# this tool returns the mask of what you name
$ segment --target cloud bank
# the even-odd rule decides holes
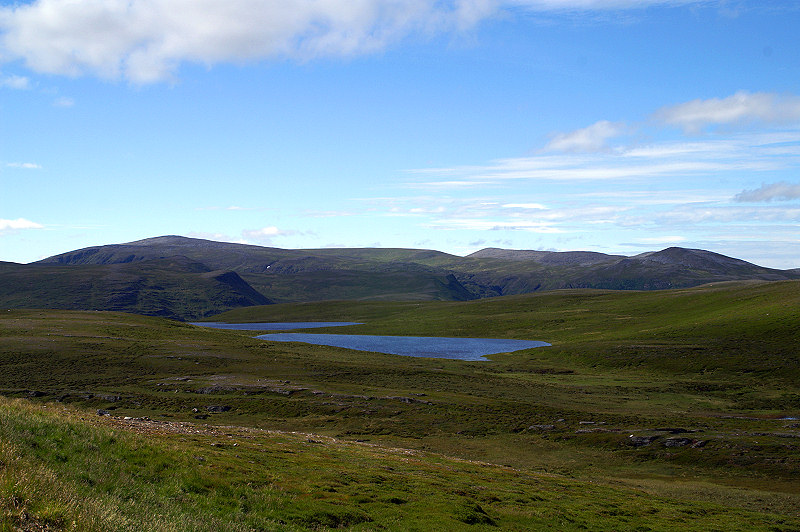
[[[171,79],[182,62],[211,65],[224,62],[241,63],[277,58],[309,59],[319,57],[350,56],[378,51],[413,34],[432,35],[450,31],[463,31],[505,10],[516,9],[543,12],[624,9],[706,3],[702,0],[334,0],[224,0],[37,0],[0,8],[0,61],[22,60],[29,69],[43,73],[74,76],[92,75],[110,79],[123,78],[135,83],[150,83]],[[9,78],[9,84],[24,85],[23,79]]]

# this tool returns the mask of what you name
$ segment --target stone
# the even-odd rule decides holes
[[[692,443],[692,440],[688,438],[683,438],[679,437],[677,438],[668,438],[663,441],[663,445],[666,447],[680,447],[688,445]]]
[[[652,436],[638,436],[630,435],[628,442],[631,445],[638,447],[645,446],[650,444],[654,441],[660,437],[656,435]]]

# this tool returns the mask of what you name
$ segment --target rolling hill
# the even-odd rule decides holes
[[[0,300],[5,308],[44,308],[74,310],[112,310],[179,319],[196,319],[238,307],[268,304],[272,301],[255,290],[232,270],[211,270],[206,266],[178,257],[166,259],[150,259],[135,263],[92,264],[74,268],[45,264],[23,265],[11,263],[0,263]]]
[[[194,319],[234,308],[278,302],[305,302],[330,300],[459,301],[568,288],[630,289],[643,290],[693,287],[704,283],[737,280],[786,280],[800,278],[800,270],[775,270],[704,250],[673,247],[630,257],[582,251],[558,252],[488,248],[463,257],[432,250],[388,248],[315,249],[293,250],[213,241],[175,236],[163,236],[122,244],[95,246],[60,254],[29,265],[0,263],[0,305],[9,308],[47,308],[115,310],[183,319]]]

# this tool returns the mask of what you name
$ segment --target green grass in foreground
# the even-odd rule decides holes
[[[487,529],[522,530],[544,529],[577,530],[793,530],[800,529],[800,520],[705,503],[678,501],[626,488],[614,488],[576,480],[422,453],[338,441],[324,437],[229,428],[183,427],[181,432],[171,432],[152,423],[129,421],[129,425],[107,418],[88,419],[79,411],[52,404],[35,406],[26,401],[0,399],[0,505],[3,511],[0,530],[28,527],[73,530],[289,530],[344,528],[356,530],[466,530]],[[157,433],[147,436],[135,433],[135,428],[154,427]]]

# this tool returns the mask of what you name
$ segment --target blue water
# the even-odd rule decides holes
[[[541,341],[502,339],[423,337],[385,336],[325,334],[297,333],[273,333],[257,336],[256,338],[270,341],[299,342],[339,347],[363,351],[386,353],[406,356],[455,359],[471,361],[485,360],[484,355],[510,352],[526,349],[552,345]]]
[[[327,327],[355,325],[362,324],[355,322],[281,322],[259,323],[244,323],[240,324],[215,322],[192,322],[193,325],[232,330],[253,330],[257,331],[268,330],[286,330]]]

